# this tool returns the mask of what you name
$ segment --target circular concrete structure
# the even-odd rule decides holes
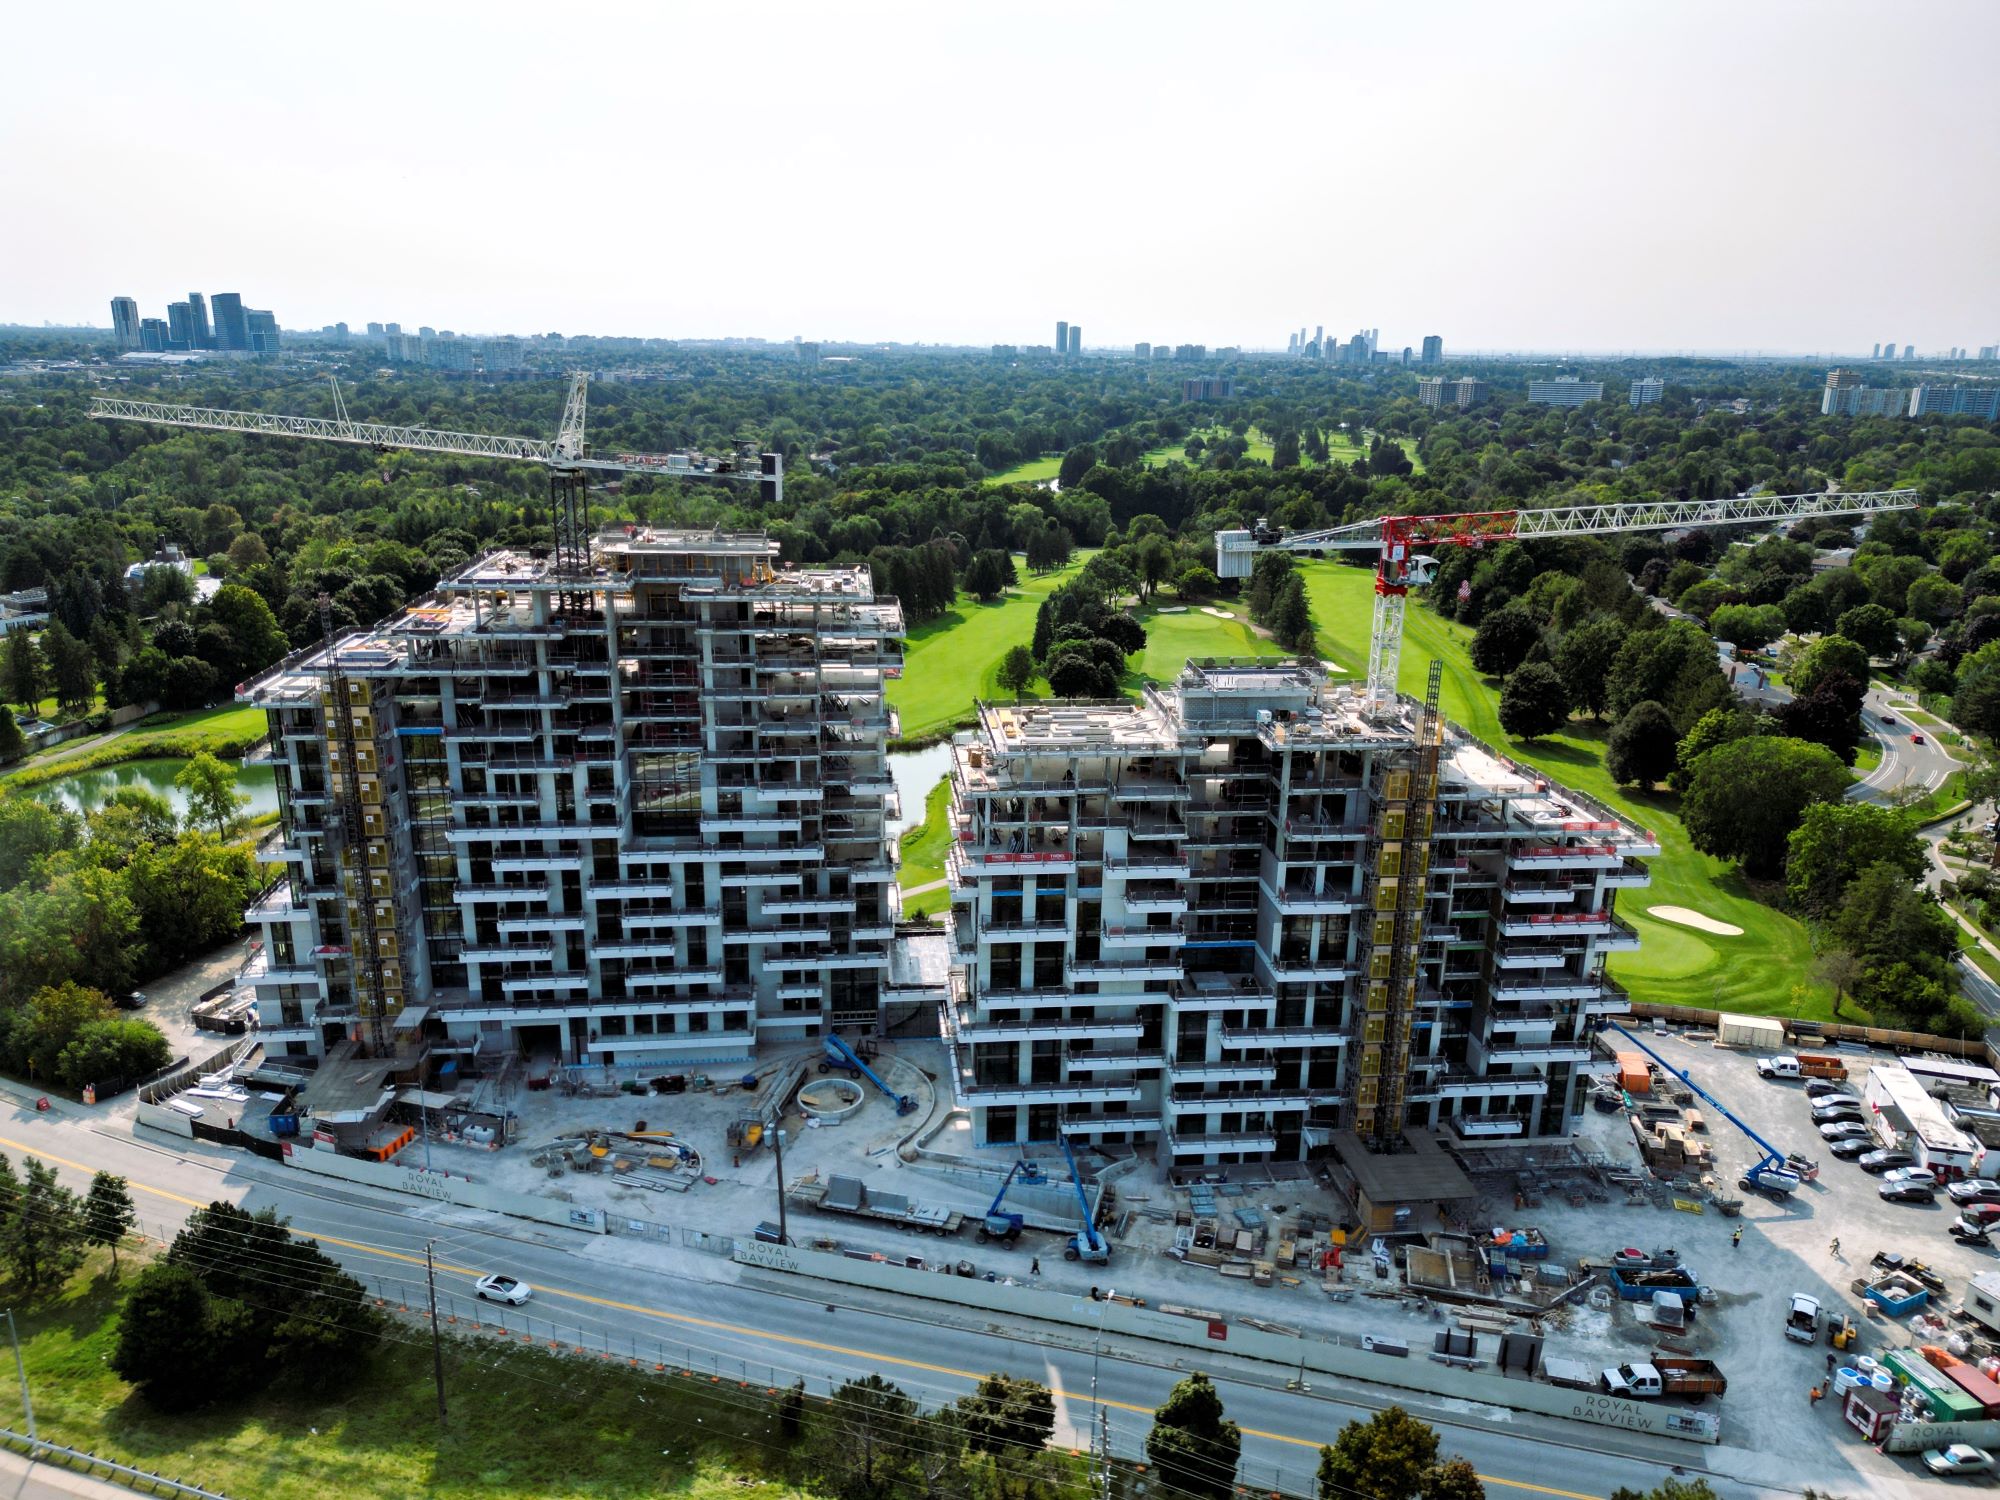
[[[845,1119],[859,1109],[866,1100],[861,1086],[845,1078],[822,1078],[806,1083],[798,1093],[799,1107],[809,1116],[831,1121]]]

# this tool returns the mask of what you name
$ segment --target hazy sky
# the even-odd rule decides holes
[[[1889,337],[1926,349],[2000,342],[2000,144],[1992,103],[2000,5],[1983,0],[1624,3],[1198,4],[982,3],[402,4],[149,4],[14,5],[0,109],[0,320],[108,322],[108,298],[130,293],[151,317],[189,290],[236,290],[292,327],[386,319],[458,330],[1048,343],[1057,317],[1081,323],[1092,347],[1165,340],[1279,346],[1297,325],[1379,326],[1386,347],[1441,332],[1448,347],[1857,349]]]

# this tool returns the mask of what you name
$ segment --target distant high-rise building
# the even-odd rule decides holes
[[[1427,365],[1437,364],[1443,362],[1443,349],[1442,338],[1438,335],[1426,335],[1422,340],[1420,361]]]
[[[342,341],[348,340],[349,334],[349,326],[345,321],[335,323],[332,330],[334,337]]]
[[[274,314],[268,310],[244,309],[246,328],[246,346],[251,352],[265,356],[275,355],[280,352],[280,335]]]
[[[190,350],[198,347],[193,338],[191,305],[186,302],[175,302],[168,306],[169,347],[178,350]]]
[[[1880,359],[1882,346],[1878,341],[1874,346],[1871,355],[1871,359]]]
[[[1295,332],[1288,334],[1288,354],[1297,355],[1300,351],[1300,335]]]
[[[1058,356],[1066,355],[1069,347],[1069,326],[1066,320],[1058,320],[1056,324],[1055,343],[1055,351]]]
[[[164,352],[168,346],[169,330],[167,321],[157,318],[145,318],[139,322],[139,348],[146,352]]]
[[[1377,352],[1379,345],[1379,328],[1370,328],[1368,332],[1368,347],[1371,357]]]
[[[1905,415],[1909,410],[1910,393],[1902,389],[1865,387],[1859,373],[1848,369],[1829,370],[1823,392],[1822,415],[1873,416]]]
[[[1366,331],[1354,334],[1345,346],[1344,353],[1348,361],[1366,363],[1371,352]]]
[[[1418,384],[1419,405],[1428,408],[1441,408],[1444,397],[1445,381],[1440,377],[1419,379]]]
[[[246,351],[250,348],[249,333],[241,298],[238,293],[216,293],[212,300],[216,348],[226,351]]]
[[[1912,417],[1924,416],[1965,415],[1989,422],[2000,420],[2000,384],[1978,385],[1918,385],[1910,391],[1908,414]]]
[[[1317,325],[1312,340],[1313,345],[1320,348],[1324,347],[1324,325]]]
[[[1082,349],[1082,330],[1080,325],[1072,325],[1069,330],[1069,336],[1068,353],[1072,356],[1080,356]]]
[[[1979,357],[1982,361],[1990,361],[2000,357],[2000,345],[1980,346]]]
[[[437,337],[436,330],[429,326],[420,326],[418,333],[419,338],[433,338]]]
[[[1234,382],[1230,378],[1210,378],[1188,379],[1183,381],[1183,401],[1188,402],[1206,402],[1233,398],[1235,391]]]
[[[1649,404],[1657,404],[1662,400],[1664,388],[1663,379],[1656,377],[1635,378],[1631,383],[1628,400],[1631,407],[1637,408]]]
[[[1463,377],[1457,381],[1453,387],[1453,399],[1459,409],[1464,410],[1486,399],[1488,394],[1488,384],[1483,380],[1471,377]]]
[[[1906,344],[1903,348],[1902,358],[1906,361],[1913,360],[1915,357],[1914,345]]]
[[[385,336],[401,336],[403,331],[399,322],[388,322],[384,327]]]
[[[371,337],[383,337],[385,330],[383,323],[376,321],[371,321],[366,324],[366,334]]]
[[[210,349],[214,347],[214,337],[205,296],[198,292],[189,292],[187,300],[190,310],[191,347],[199,349]]]
[[[1137,342],[1134,346],[1134,356],[1136,360],[1146,360],[1151,357],[1152,345],[1147,342]]]
[[[116,347],[122,352],[140,348],[140,321],[136,299],[125,296],[111,298],[112,325]]]
[[[1156,341],[1152,346],[1152,359],[1156,361],[1174,358],[1174,348],[1168,344]]]
[[[1540,381],[1529,381],[1528,403],[1556,406],[1579,406],[1588,402],[1602,400],[1604,383],[1584,381],[1572,376]]]

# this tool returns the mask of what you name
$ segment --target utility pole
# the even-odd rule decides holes
[[[434,1373],[439,1419],[442,1426],[447,1420],[447,1413],[441,1345],[441,1336],[438,1320],[435,1285],[433,1253],[434,1241],[427,1241],[425,1248],[430,1323],[433,1337]]]
[[[772,1136],[777,1172],[777,1205],[779,1236],[781,1245],[789,1245],[789,1240],[787,1228],[783,1155],[784,1131],[774,1125]]]
[[[8,1327],[20,1381],[27,1429],[32,1445],[37,1441],[36,1425],[25,1366],[19,1342],[13,1313],[10,1307],[6,1314]]]

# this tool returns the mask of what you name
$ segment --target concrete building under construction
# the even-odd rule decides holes
[[[261,941],[241,980],[254,989],[263,1039],[276,1057],[373,1059],[486,1051],[577,1064],[660,1068],[749,1060],[758,1042],[805,1039],[834,1024],[878,1026],[894,918],[893,870],[888,856],[885,671],[900,661],[901,607],[875,595],[868,569],[783,570],[767,537],[625,528],[598,535],[583,576],[522,553],[488,554],[443,581],[437,593],[376,626],[294,655],[238,690],[269,713],[288,873],[246,913]]]
[[[1613,915],[1616,891],[1646,885],[1654,836],[1445,725],[1431,706],[1399,698],[1392,713],[1366,712],[1356,690],[1330,684],[1317,661],[1188,664],[1177,681],[1132,703],[987,705],[952,747],[951,995],[943,1016],[956,1089],[981,1145],[1005,1146],[1056,1138],[1151,1144],[1176,1168],[1305,1157],[1347,1133],[1376,1148],[1398,1149],[1408,1129],[1445,1130],[1468,1142],[1563,1135],[1584,1102],[1594,1024],[1630,1005],[1603,970],[1607,954],[1637,948],[1637,934]]]

